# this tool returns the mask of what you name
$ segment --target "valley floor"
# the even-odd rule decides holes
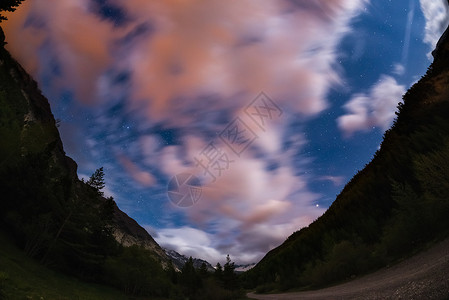
[[[292,293],[263,295],[259,294],[249,293],[248,297],[253,299],[264,300],[331,299],[449,299],[449,238],[439,243],[424,251],[391,267],[382,269],[376,272],[351,281],[346,283],[318,290]]]

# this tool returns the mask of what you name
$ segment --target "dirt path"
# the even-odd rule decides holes
[[[293,293],[264,295],[249,293],[248,297],[261,300],[274,300],[319,299],[445,299],[449,299],[449,239],[446,240],[421,253],[418,254],[389,268],[382,269],[376,272],[343,284],[319,290]]]

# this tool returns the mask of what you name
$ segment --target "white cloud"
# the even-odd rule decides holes
[[[448,12],[448,4],[446,0],[420,0],[421,8],[422,11],[426,20],[424,42],[428,44],[433,51],[439,39],[444,31],[447,27],[449,23]],[[427,56],[431,57],[430,52]]]
[[[404,65],[398,63],[393,66],[393,68],[392,72],[397,75],[401,76],[405,73],[405,69]]]
[[[373,127],[379,127],[385,130],[389,128],[394,120],[397,104],[402,101],[402,96],[405,92],[405,86],[399,85],[393,77],[389,76],[383,75],[367,94],[356,94],[344,107],[347,113],[337,119],[338,127],[344,132],[346,136],[351,136],[354,132],[361,131],[367,131],[373,129]]]
[[[157,235],[153,236],[158,244],[163,247],[175,251],[188,257],[190,256],[206,260],[214,265],[218,262],[222,262],[225,260],[226,254],[224,255],[215,249],[213,242],[214,238],[213,235],[209,234],[204,231],[190,227],[183,227],[179,228],[166,228],[157,230]]]
[[[328,176],[323,176],[318,178],[318,180],[325,181],[329,181],[333,183],[335,187],[336,186],[339,186],[343,184],[345,180],[346,179],[342,176],[338,176],[326,175]]]

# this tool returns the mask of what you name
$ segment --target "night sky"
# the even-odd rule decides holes
[[[105,169],[106,195],[113,196],[119,207],[145,227],[161,246],[214,263],[224,261],[227,253],[238,263],[258,262],[266,252],[282,243],[289,235],[312,222],[326,210],[351,177],[369,162],[379,147],[384,132],[393,122],[397,105],[403,93],[425,73],[432,60],[431,51],[447,25],[447,9],[443,0],[377,1],[353,0],[172,0],[162,1],[140,0],[27,0],[2,24],[7,37],[7,48],[35,79],[50,102],[55,117],[61,120],[59,128],[67,154],[77,161],[79,178],[86,178],[102,165]]]

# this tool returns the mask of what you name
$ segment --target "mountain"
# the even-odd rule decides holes
[[[252,264],[240,265],[236,265],[235,268],[235,272],[238,273],[242,273],[247,271],[253,268],[256,264],[257,263],[250,263]]]
[[[261,291],[315,288],[350,279],[398,261],[420,250],[428,244],[444,238],[449,235],[449,168],[448,164],[449,158],[449,27],[441,38],[433,52],[434,60],[425,75],[407,91],[398,107],[397,117],[391,129],[386,131],[380,148],[369,163],[350,180],[327,211],[310,225],[294,233],[280,246],[272,250],[252,269],[242,275],[242,280],[247,288],[256,288]]]
[[[164,250],[166,254],[170,259],[178,270],[181,270],[182,268],[188,260],[189,258],[173,250],[165,249]],[[213,272],[215,270],[213,266],[208,262],[204,260],[196,258],[193,258],[193,265],[197,270],[201,267],[203,263],[205,264],[207,269],[209,272]]]
[[[128,247],[134,245],[140,246],[154,253],[164,268],[171,266],[171,262],[170,257],[168,257],[166,253],[145,229],[138,224],[135,220],[130,217],[125,213],[118,208],[116,204],[114,204],[114,214],[113,220],[115,225],[113,228],[113,235],[116,240],[122,245]]]
[[[189,258],[173,250],[165,249],[164,250],[166,254],[170,259],[178,270],[181,270],[182,268],[188,260]],[[197,270],[201,267],[203,263],[205,264],[208,271],[210,272],[214,272],[215,268],[207,261],[201,259],[195,258],[193,258],[193,265]],[[242,273],[247,271],[254,267],[257,264],[253,263],[252,264],[240,265],[235,265],[235,272],[238,273]]]
[[[103,197],[101,192],[77,178],[77,164],[65,154],[62,142],[48,100],[43,96],[36,83],[10,55],[4,47],[4,35],[0,28],[0,180],[2,195],[0,202],[0,228],[11,235],[29,256],[35,257],[51,265],[57,265],[64,269],[70,269],[75,273],[85,273],[87,270],[75,270],[82,261],[92,267],[96,264],[94,258],[116,252],[112,237],[123,246],[128,247],[134,245],[142,246],[165,268],[171,266],[171,262],[163,250],[146,231],[124,212],[119,209],[113,199]]]

